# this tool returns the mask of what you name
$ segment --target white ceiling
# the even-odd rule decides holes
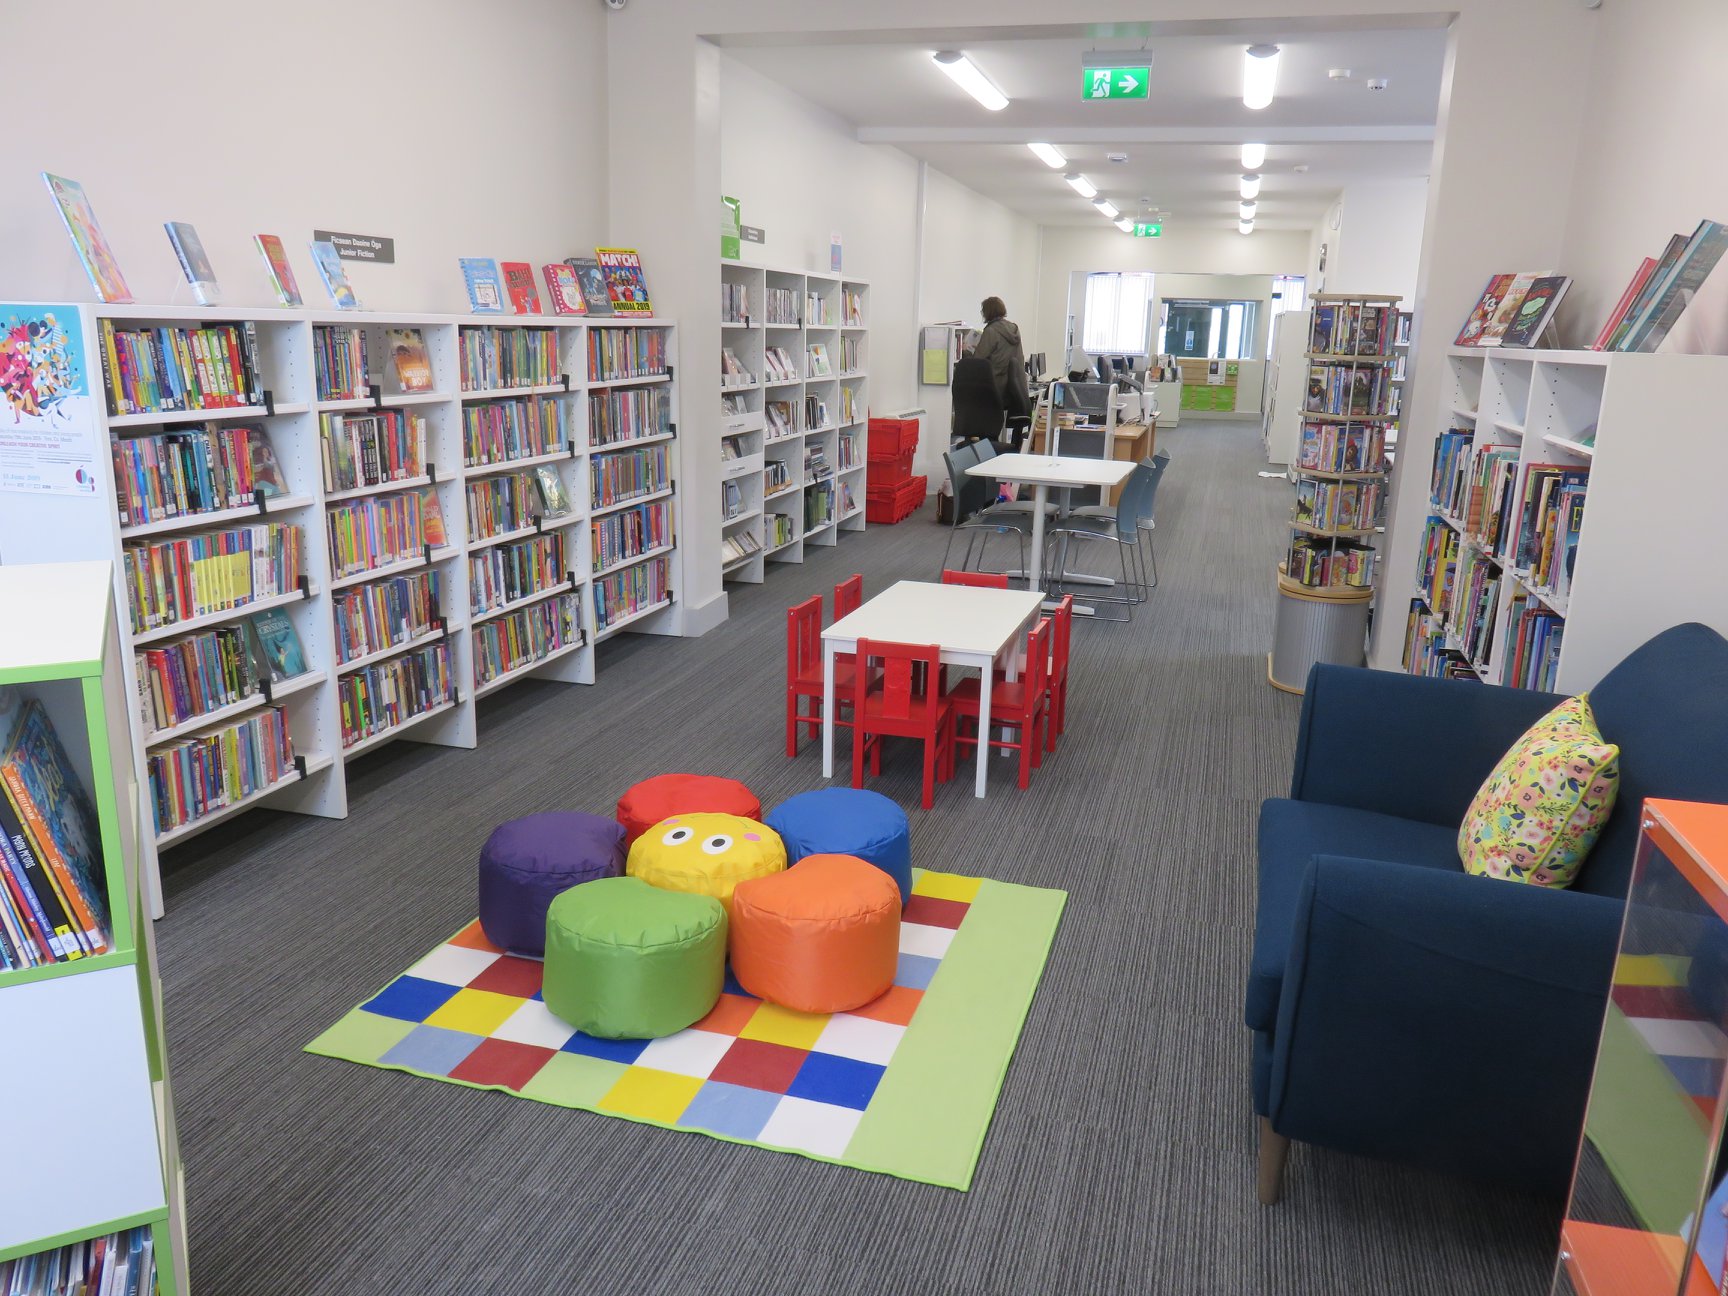
[[[1365,30],[1330,29],[1310,23],[1259,30],[1233,24],[1158,25],[1131,39],[1093,39],[1066,29],[897,34],[815,44],[788,44],[768,38],[722,39],[728,55],[854,125],[862,141],[895,145],[990,197],[1045,224],[1086,226],[1103,218],[1024,147],[1032,139],[1055,143],[1123,212],[1138,216],[1145,198],[1169,213],[1169,221],[1234,227],[1239,143],[1256,139],[1269,145],[1257,222],[1263,228],[1309,228],[1346,184],[1364,179],[1421,177],[1428,173],[1447,36],[1441,25]],[[1142,100],[1088,102],[1082,99],[1082,54],[1093,49],[1115,53],[1144,49],[1151,54],[1150,96]],[[1243,48],[1254,40],[1275,42],[1282,48],[1277,95],[1270,108],[1252,112],[1241,103]],[[943,75],[929,57],[938,48],[961,48],[1012,101],[1002,112],[987,112]],[[1365,82],[1380,76],[1391,82],[1385,91],[1369,91]],[[1328,79],[1332,68],[1351,69],[1349,81]],[[1108,152],[1126,152],[1127,163],[1109,163]]]

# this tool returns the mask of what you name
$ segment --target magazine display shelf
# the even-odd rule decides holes
[[[769,562],[802,563],[807,545],[836,545],[839,533],[865,530],[869,345],[869,284],[864,280],[822,272],[782,269],[724,259],[721,263],[722,313],[721,345],[738,359],[749,378],[722,373],[721,436],[733,439],[742,453],[721,463],[721,542],[737,536],[747,552],[722,559],[724,579],[761,584]],[[782,348],[794,361],[794,377],[770,377],[764,355],[770,348]],[[791,429],[781,432],[766,416],[771,403],[790,408]],[[768,464],[781,464],[791,486],[784,488],[767,485]],[[828,356],[828,374],[812,373],[811,351],[820,345]],[[817,425],[805,417],[810,399],[822,401],[828,417]],[[769,312],[769,292],[778,293],[793,309]],[[790,520],[789,534],[775,538],[776,517]],[[806,457],[820,455],[820,468],[807,474]],[[827,518],[820,517],[820,503],[831,500]],[[855,354],[852,367],[843,362],[849,350]],[[851,459],[843,463],[842,451],[850,447]]]
[[[9,563],[101,560],[112,564],[120,615],[121,667],[127,699],[141,697],[134,649],[201,627],[234,625],[273,604],[289,618],[315,681],[286,680],[273,699],[286,709],[294,751],[305,763],[277,781],[163,833],[144,833],[138,862],[151,915],[162,914],[157,852],[253,806],[338,818],[347,815],[346,762],[395,738],[471,749],[477,742],[475,699],[526,677],[590,684],[596,679],[599,581],[592,531],[604,515],[647,500],[667,500],[671,536],[680,534],[677,329],[662,318],[401,313],[326,309],[7,303],[0,310],[7,317],[52,315],[81,345],[86,402],[98,449],[89,495],[8,494],[0,511],[0,556]],[[503,542],[498,535],[471,538],[467,488],[480,479],[540,465],[554,469],[570,502],[570,513],[519,529],[522,538],[557,528],[565,536],[564,579],[521,602],[525,606],[567,591],[579,597],[576,639],[484,681],[476,675],[476,635],[500,610],[472,611],[468,559]],[[300,527],[304,584],[295,592],[132,635],[120,552],[147,532],[155,541],[266,520]],[[441,626],[431,640],[448,644],[451,688],[444,702],[343,747],[341,676],[428,645],[424,634],[347,662],[339,660],[333,597],[343,587],[430,568],[438,573]],[[265,429],[287,484],[286,494],[250,508],[181,516],[142,527],[121,527],[113,467],[105,444],[117,436],[229,423],[238,418]],[[119,327],[242,324],[253,328],[265,404],[251,408],[108,415],[100,327],[105,319]],[[327,521],[331,508],[416,484],[437,492],[449,543],[355,576],[337,577]],[[423,478],[348,491],[325,490],[320,443],[320,415],[406,409],[427,420]],[[590,397],[629,391],[665,392],[668,425],[640,442],[666,451],[667,479],[662,490],[593,508],[592,473],[636,442],[591,443]],[[465,467],[462,414],[477,403],[530,395],[561,401],[569,446],[557,454]],[[459,375],[463,335],[475,328],[552,330],[556,338],[558,381],[522,387],[463,391]],[[318,400],[314,329],[323,326],[361,327],[367,340],[368,386],[360,399]],[[273,700],[258,692],[243,701],[160,734],[147,726],[138,704],[128,708],[128,750],[147,828],[153,825],[149,752],[183,733],[257,712]],[[630,633],[682,634],[682,552],[675,544],[607,564],[615,584],[635,565],[665,562],[664,596],[627,614]],[[643,329],[665,336],[665,372],[609,377],[590,363],[591,339]],[[386,329],[419,329],[433,370],[431,392],[401,391],[386,350]]]
[[[53,615],[0,617],[0,687],[40,704],[96,809],[111,948],[104,954],[0,972],[0,1036],[15,1059],[0,1069],[0,1130],[14,1173],[0,1177],[0,1262],[132,1228],[148,1227],[163,1296],[185,1296],[184,1190],[162,1032],[161,990],[141,871],[144,838],[131,746],[132,697],[122,671],[124,632],[117,619],[109,561],[0,567],[0,598],[8,608],[53,608]],[[77,1039],[76,1063],[59,1065],[53,1039]]]

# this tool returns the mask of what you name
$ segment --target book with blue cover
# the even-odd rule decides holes
[[[253,652],[255,672],[259,678],[266,678],[275,683],[303,674],[309,669],[300,640],[287,613],[282,608],[269,608],[248,618],[254,639]]]
[[[460,263],[472,311],[476,313],[503,313],[503,292],[499,269],[496,260],[489,258],[460,258]]]
[[[317,239],[309,245],[314,262],[335,306],[340,309],[359,309],[358,299],[350,284],[339,253],[332,242]]]

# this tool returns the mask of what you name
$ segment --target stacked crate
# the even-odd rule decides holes
[[[918,420],[871,417],[868,423],[868,451],[866,521],[871,524],[894,524],[907,518],[921,506],[927,492],[927,477],[910,473],[920,435]]]

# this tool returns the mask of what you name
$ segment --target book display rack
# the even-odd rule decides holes
[[[868,414],[869,285],[827,273],[784,270],[724,260],[721,265],[722,362],[722,560],[725,579],[761,583],[769,562],[802,562],[806,545],[835,545],[839,531],[863,531],[866,459],[862,449]]]
[[[1728,551],[1728,511],[1721,506],[1728,451],[1719,433],[1720,394],[1728,380],[1728,357],[1454,347],[1449,351],[1412,590],[1395,592],[1407,605],[1402,664],[1412,673],[1574,693],[1587,688],[1643,639],[1680,620],[1718,621],[1728,609],[1728,595],[1710,573],[1718,555]]]
[[[14,1063],[0,1069],[0,1104],[20,1117],[8,1123],[8,1164],[21,1171],[0,1179],[0,1290],[50,1274],[120,1284],[106,1289],[149,1292],[185,1296],[184,1191],[162,1031],[161,988],[141,866],[148,809],[142,806],[131,749],[135,695],[125,678],[127,628],[116,621],[111,561],[0,567],[0,599],[10,608],[53,608],[53,616],[0,618],[0,816],[8,820],[0,857],[0,1037],[17,1046]],[[53,1065],[54,1041],[76,1040],[76,1065]],[[66,924],[63,905],[85,916]]]
[[[13,315],[51,315],[83,344],[98,454],[89,495],[9,495],[0,531],[9,562],[109,559],[116,567],[127,696],[139,698],[129,744],[153,833],[140,852],[152,912],[160,913],[156,853],[253,804],[339,818],[347,813],[344,762],[397,737],[463,748],[476,745],[475,700],[526,676],[592,684],[598,642],[623,630],[678,634],[676,329],[664,320],[107,306],[7,307]]]

